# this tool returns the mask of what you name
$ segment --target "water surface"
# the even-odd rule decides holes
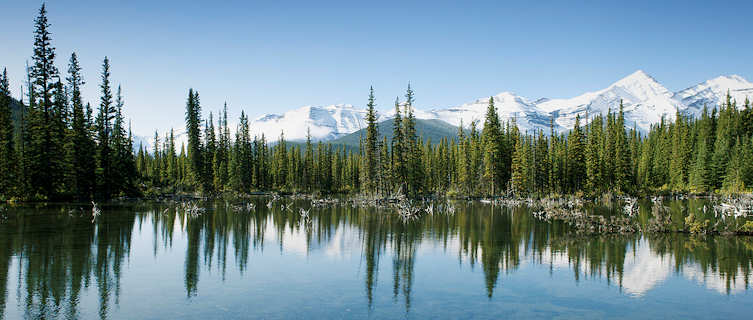
[[[456,202],[456,214],[433,214],[406,223],[390,210],[343,206],[321,209],[313,207],[309,221],[300,216],[298,207],[310,208],[309,201],[297,200],[290,210],[264,206],[268,199],[256,198],[255,212],[239,212],[226,202],[202,203],[208,211],[194,218],[168,203],[122,203],[103,206],[103,214],[92,221],[90,206],[70,204],[6,207],[0,210],[0,315],[6,319],[43,318],[91,319],[322,318],[627,318],[749,318],[753,297],[748,287],[753,258],[753,237],[693,236],[682,234],[580,236],[564,223],[536,221],[527,208],[498,208],[487,204]],[[669,203],[675,222],[702,204],[688,200]],[[642,209],[640,220],[651,210]]]

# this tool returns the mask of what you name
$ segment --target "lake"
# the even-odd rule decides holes
[[[454,202],[456,213],[439,212],[406,222],[392,210],[343,206],[310,209],[309,219],[300,215],[300,208],[311,208],[311,201],[283,198],[267,208],[268,197],[251,198],[256,210],[240,210],[237,202],[212,201],[199,204],[206,210],[197,215],[186,214],[179,205],[167,202],[126,202],[101,205],[102,214],[93,219],[90,204],[63,204],[6,206],[0,209],[0,315],[7,319],[213,319],[256,318],[279,319],[304,318],[580,318],[748,318],[753,304],[749,282],[753,263],[753,236],[699,236],[675,233],[640,235],[583,235],[561,222],[540,221],[524,206],[512,208],[474,202]],[[702,200],[679,200],[668,203],[679,224],[684,214],[703,205]],[[651,208],[642,208],[638,219],[645,219]],[[293,202],[288,211],[281,205]]]

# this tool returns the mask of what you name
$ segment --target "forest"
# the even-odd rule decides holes
[[[120,88],[110,82],[110,60],[104,56],[99,76],[100,99],[93,104],[82,100],[81,88],[86,85],[76,52],[71,54],[64,73],[58,69],[46,7],[42,5],[35,20],[33,52],[25,84],[27,90],[20,101],[12,98],[7,70],[0,77],[0,199],[28,201],[106,199],[184,194],[208,196],[262,192],[345,194],[379,197],[402,195],[414,198],[430,196],[469,197],[541,197],[574,194],[594,197],[605,193],[647,195],[675,192],[690,193],[745,193],[753,188],[753,107],[749,101],[739,102],[728,98],[720,106],[707,106],[698,118],[677,112],[674,119],[663,119],[644,133],[625,121],[621,103],[607,114],[578,114],[574,128],[566,132],[519,132],[515,119],[501,120],[491,97],[482,127],[476,122],[458,128],[457,137],[424,142],[416,132],[414,111],[415,95],[409,84],[403,100],[396,99],[391,141],[378,135],[375,92],[371,87],[367,101],[366,132],[356,149],[320,141],[290,142],[281,137],[250,136],[249,117],[242,111],[237,126],[231,130],[225,105],[216,116],[210,112],[205,120],[198,90],[188,89],[185,113],[187,144],[177,146],[173,131],[164,137],[155,131],[152,151],[135,145],[129,122],[123,116],[125,101]]]

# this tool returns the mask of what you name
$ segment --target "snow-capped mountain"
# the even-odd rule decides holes
[[[753,84],[737,75],[721,76],[677,92],[672,92],[643,71],[639,70],[601,90],[590,92],[571,98],[547,99],[529,99],[510,92],[503,92],[492,97],[502,122],[514,118],[521,132],[530,132],[539,129],[549,132],[550,121],[554,121],[555,130],[562,131],[572,129],[576,115],[580,115],[584,125],[586,113],[591,116],[617,110],[622,99],[627,124],[643,131],[649,130],[651,125],[663,119],[673,120],[677,111],[697,117],[705,104],[711,108],[724,103],[728,91],[741,109],[746,98],[753,100]],[[288,141],[304,141],[309,129],[313,140],[332,140],[365,128],[366,110],[349,104],[338,104],[326,106],[305,106],[279,114],[266,114],[249,122],[251,134],[257,136],[265,135],[267,141],[276,141],[282,132]],[[413,112],[418,119],[441,120],[455,126],[462,124],[467,128],[474,121],[482,128],[490,97],[482,97],[474,101],[451,107],[430,109],[417,109]],[[394,109],[390,108],[379,113],[379,122],[394,118]],[[184,129],[178,127],[175,131],[177,149],[185,140]],[[153,137],[142,137],[143,146],[151,151]],[[231,132],[235,132],[236,122],[231,122]],[[161,131],[161,140],[165,133]]]
[[[635,125],[639,130],[648,131],[651,125],[660,121],[663,117],[668,120],[673,120],[677,111],[697,116],[705,103],[710,107],[719,105],[724,102],[728,89],[732,98],[738,102],[738,107],[742,107],[746,97],[753,99],[753,84],[736,75],[719,77],[681,91],[676,93],[670,91],[642,70],[638,70],[604,89],[565,99],[552,99],[542,98],[535,101],[506,92],[493,96],[495,105],[502,120],[515,118],[520,131],[532,131],[538,129],[548,132],[551,120],[554,120],[555,129],[561,131],[570,129],[574,126],[576,115],[581,115],[581,125],[586,123],[586,112],[591,116],[617,110],[622,100],[627,126]],[[465,125],[477,119],[479,127],[483,127],[483,121],[489,98],[480,98],[473,102],[454,107],[433,110],[416,114],[418,119],[422,115],[429,115],[429,118],[442,120],[458,126],[461,118]]]
[[[543,112],[536,107],[536,102],[534,102],[510,92],[504,92],[491,97],[497,109],[500,119],[504,120],[509,119],[516,119],[518,126],[522,128],[544,127],[548,128],[550,119],[548,113]],[[444,121],[454,126],[460,126],[469,127],[472,122],[476,122],[479,128],[483,126],[483,122],[489,105],[489,98],[486,97],[458,106],[447,108],[435,109],[427,111],[415,110],[415,116],[419,119],[434,119]],[[392,110],[385,115],[388,119],[394,117],[394,110]]]
[[[702,111],[705,104],[710,108],[725,103],[726,95],[729,91],[731,98],[737,102],[738,106],[742,106],[746,98],[753,99],[753,84],[737,75],[721,76],[677,92],[674,97],[679,100],[687,107],[686,113],[698,116]]]
[[[682,103],[672,98],[674,94],[659,83],[654,78],[639,70],[599,91],[591,92],[569,99],[556,99],[548,100],[536,106],[554,118],[559,127],[568,129],[574,126],[576,115],[580,114],[583,122],[586,122],[585,115],[607,114],[610,110],[617,111],[622,100],[627,125],[635,124],[640,129],[648,130],[652,124],[660,121],[662,117],[673,119],[676,111],[684,109]]]
[[[324,106],[306,106],[280,114],[267,114],[255,119],[250,122],[251,135],[260,136],[264,134],[268,140],[277,140],[283,131],[286,140],[296,141],[305,140],[309,129],[312,140],[331,140],[356,131],[365,127],[365,109],[359,109],[347,104]]]

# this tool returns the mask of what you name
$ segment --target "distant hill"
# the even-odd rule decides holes
[[[458,127],[452,125],[442,120],[430,119],[416,119],[416,130],[419,136],[425,141],[431,139],[432,143],[438,143],[442,138],[457,139]],[[363,136],[365,140],[366,133],[366,129],[362,129],[355,132],[336,139],[328,141],[334,145],[343,145],[349,147],[358,147],[360,137]],[[380,142],[385,136],[390,142],[393,137],[393,120],[389,119],[378,123],[378,130]]]

